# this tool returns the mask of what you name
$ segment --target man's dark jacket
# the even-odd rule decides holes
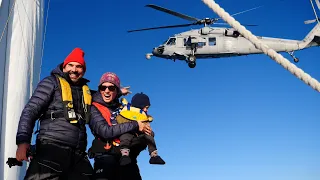
[[[58,114],[63,112],[63,108],[61,92],[59,85],[58,80],[55,76],[55,74],[65,78],[70,84],[72,91],[72,95],[75,112],[83,117],[85,117],[83,110],[83,99],[82,86],[89,82],[87,79],[81,78],[79,82],[76,85],[71,82],[69,75],[62,72],[61,64],[51,72],[51,75],[43,79],[38,85],[29,101],[23,110],[20,118],[16,140],[16,144],[26,143],[30,144],[34,126],[37,119],[40,119],[40,129],[37,139],[41,141],[42,140],[54,142],[84,151],[86,150],[87,142],[87,137],[84,119],[80,119],[78,124],[72,124],[62,116],[53,118],[47,117],[53,112]]]

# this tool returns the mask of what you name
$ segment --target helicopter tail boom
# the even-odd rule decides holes
[[[307,35],[301,42],[300,44],[299,42],[299,48],[302,49],[313,46],[319,46],[320,44],[320,23],[317,23],[317,24]]]

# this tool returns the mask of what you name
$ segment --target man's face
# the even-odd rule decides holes
[[[74,81],[74,83],[79,81],[79,79],[83,77],[84,73],[84,68],[80,63],[76,62],[71,62],[67,64],[63,69],[63,70],[64,73],[68,73],[70,78],[73,83]]]
[[[117,96],[117,89],[115,85],[111,83],[107,82],[104,83],[99,86],[99,90],[101,94],[104,101],[104,102],[109,103],[113,101]]]

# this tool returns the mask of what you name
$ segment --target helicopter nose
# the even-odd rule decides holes
[[[163,54],[164,50],[164,47],[162,46],[157,47],[153,48],[153,49],[152,53],[155,55],[159,55]]]
[[[158,51],[157,47],[154,47],[152,51],[152,54],[156,55],[157,53],[158,55]]]

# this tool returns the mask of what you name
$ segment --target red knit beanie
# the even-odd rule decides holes
[[[68,63],[72,62],[76,62],[80,64],[84,67],[84,71],[86,67],[86,66],[85,62],[84,57],[85,54],[83,50],[79,48],[75,48],[66,58],[63,63],[63,69]]]

